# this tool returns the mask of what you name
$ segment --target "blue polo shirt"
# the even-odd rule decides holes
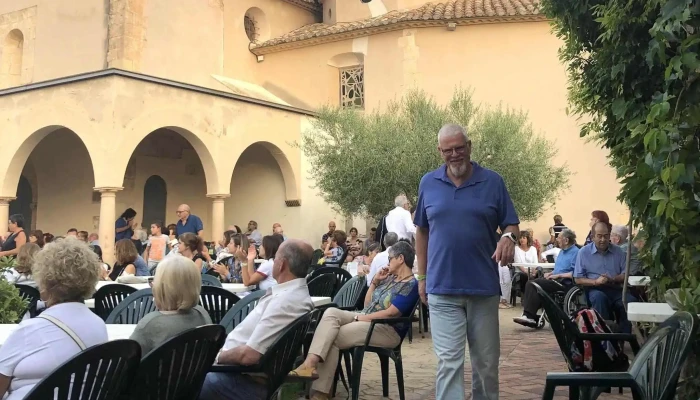
[[[556,260],[554,269],[552,273],[556,275],[569,273],[574,271],[575,264],[577,256],[579,249],[576,245],[572,245],[572,246],[566,249],[562,249],[559,254]]]
[[[619,247],[611,243],[606,251],[602,252],[597,249],[595,243],[591,243],[581,248],[577,256],[575,265],[574,274],[574,278],[581,278],[596,279],[603,274],[607,274],[611,278],[624,273],[626,260],[626,253]]]
[[[469,180],[459,187],[455,186],[447,175],[446,165],[426,174],[421,180],[414,222],[419,227],[428,229],[428,263],[426,284],[427,294],[496,296],[500,294],[499,277],[496,261],[491,258],[500,239],[497,230],[520,223],[502,177],[497,173],[472,162],[473,172]]]
[[[191,214],[183,225],[182,220],[178,220],[176,227],[176,236],[178,237],[183,234],[188,232],[193,233],[197,235],[200,230],[203,230],[203,224],[201,220],[198,216]]]

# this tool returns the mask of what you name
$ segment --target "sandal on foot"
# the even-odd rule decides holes
[[[318,374],[316,370],[311,368],[306,368],[302,366],[294,370],[289,372],[288,376],[291,377],[299,378],[304,379],[318,379]]]
[[[499,309],[508,309],[512,308],[512,306],[506,303],[499,303]]]

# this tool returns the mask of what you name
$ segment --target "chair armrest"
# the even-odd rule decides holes
[[[248,366],[239,365],[235,365],[213,364],[209,372],[239,373],[244,373],[249,374],[262,372],[261,364],[257,364]]]
[[[370,326],[365,340],[364,347],[369,346],[370,340],[374,329],[377,324],[386,324],[391,326],[395,325],[399,323],[407,323],[411,324],[413,322],[412,317],[397,317],[395,318],[385,318],[375,319],[371,320]]]
[[[345,307],[337,307],[338,309],[346,311],[357,311],[357,307],[353,306],[347,306]]]
[[[606,340],[617,341],[624,341],[629,342],[634,354],[636,355],[640,348],[637,338],[634,334],[620,333],[579,333],[578,338],[583,340],[600,341]]]
[[[563,386],[594,387],[633,387],[635,382],[628,372],[619,372],[615,373],[603,372],[577,372],[561,373],[558,372],[554,373],[547,373],[546,380],[546,385]]]

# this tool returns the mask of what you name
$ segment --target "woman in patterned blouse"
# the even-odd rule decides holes
[[[347,262],[352,262],[355,258],[361,254],[363,246],[363,242],[358,238],[358,230],[354,227],[352,227],[349,232],[350,235],[347,240],[346,244],[348,253]]]
[[[312,384],[312,400],[328,400],[334,378],[339,356],[339,350],[364,345],[371,321],[375,319],[406,317],[411,315],[419,299],[417,281],[412,271],[416,253],[408,242],[399,242],[388,249],[389,265],[376,273],[365,297],[365,307],[361,312],[345,311],[335,308],[326,310],[317,327],[306,359],[300,367],[290,373],[290,375],[302,377],[319,377]],[[398,345],[410,327],[408,322],[394,325],[382,324],[375,325],[369,344],[374,347],[393,348]]]

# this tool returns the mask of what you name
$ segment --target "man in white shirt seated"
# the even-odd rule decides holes
[[[383,243],[387,250],[384,251],[377,254],[371,263],[369,272],[367,274],[367,286],[369,287],[376,273],[382,268],[386,267],[389,263],[388,252],[390,247],[397,243],[399,239],[397,234],[393,232],[389,232],[384,236]]]
[[[280,335],[284,329],[298,318],[313,310],[314,306],[308,291],[306,280],[307,271],[313,257],[313,248],[301,240],[289,239],[280,246],[274,259],[273,276],[279,283],[267,291],[253,311],[229,334],[223,347],[217,357],[216,363],[224,365],[255,365]],[[242,374],[212,372],[207,374],[199,399],[204,400],[248,400],[265,399],[267,394],[264,382],[257,378]]]
[[[395,198],[395,208],[388,213],[386,217],[386,228],[387,232],[393,232],[397,234],[400,239],[407,239],[412,240],[414,237],[416,232],[416,228],[411,217],[410,207],[410,203],[405,195],[400,195]]]

